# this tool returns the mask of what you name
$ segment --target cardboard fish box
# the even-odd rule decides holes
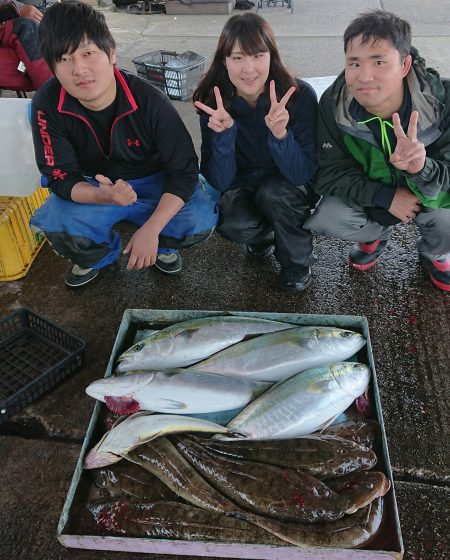
[[[382,524],[375,538],[362,548],[346,549],[315,547],[278,546],[262,544],[241,544],[229,542],[209,542],[95,535],[83,530],[83,525],[77,503],[82,503],[86,495],[86,472],[83,468],[83,461],[86,454],[102,434],[98,429],[99,416],[106,405],[97,401],[85,438],[57,529],[57,538],[65,547],[134,552],[164,555],[241,558],[249,559],[306,560],[371,560],[402,559],[404,551],[393,484],[384,499],[384,511]],[[354,359],[370,366],[372,374],[370,392],[375,408],[375,413],[381,429],[381,443],[377,467],[393,482],[379,392],[366,317],[359,316],[309,315],[281,313],[174,310],[130,310],[124,313],[106,371],[106,376],[112,375],[117,357],[134,343],[148,335],[152,331],[186,320],[211,316],[230,315],[255,317],[303,325],[339,327],[357,331],[366,336],[367,344]]]

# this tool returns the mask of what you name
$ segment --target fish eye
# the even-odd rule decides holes
[[[139,343],[141,344],[137,344],[133,349],[133,352],[137,352],[141,350],[144,346],[144,344],[143,343]]]

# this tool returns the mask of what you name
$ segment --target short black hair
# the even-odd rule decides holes
[[[371,41],[376,41],[382,39],[390,41],[394,47],[400,54],[403,60],[410,53],[411,47],[411,28],[410,24],[393,13],[381,10],[375,10],[361,14],[355,19],[350,24],[344,32],[344,52],[347,52],[348,44],[356,37],[361,36],[361,41],[363,45]]]
[[[85,39],[93,43],[110,57],[112,52],[115,48],[116,44],[107,25],[103,14],[97,11],[89,5],[84,3],[67,1],[62,3],[58,2],[50,6],[45,12],[39,27],[39,45],[41,53],[50,68],[54,71],[56,63],[60,61],[65,53],[73,53]]]

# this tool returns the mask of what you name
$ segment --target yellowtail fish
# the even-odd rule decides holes
[[[117,371],[121,373],[133,370],[154,370],[185,367],[204,359],[227,347],[243,340],[247,337],[291,328],[296,325],[282,322],[243,316],[214,316],[204,318],[194,319],[178,323],[153,333],[143,340],[135,344],[120,356]]]
[[[295,327],[284,331],[268,334],[239,343],[218,353],[195,365],[195,371],[204,371],[242,378],[271,382],[276,382],[287,378],[301,371],[328,363],[346,360],[355,355],[365,344],[365,339],[361,334],[348,330],[332,327],[307,327]]]

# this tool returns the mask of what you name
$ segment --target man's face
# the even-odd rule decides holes
[[[86,40],[72,53],[65,53],[60,61],[55,64],[55,75],[65,90],[71,95],[80,101],[82,105],[89,109],[96,110],[104,109],[114,101],[116,93],[116,85],[114,73],[114,64],[116,60],[115,51],[112,51],[110,57],[93,43]]]
[[[395,49],[390,41],[384,39],[370,40],[363,45],[359,36],[352,39],[347,45],[345,75],[347,86],[355,99],[370,113],[385,118],[390,118],[392,114],[400,109],[403,99],[403,79],[409,72],[411,65],[411,56],[409,55],[402,60],[400,53]]]

